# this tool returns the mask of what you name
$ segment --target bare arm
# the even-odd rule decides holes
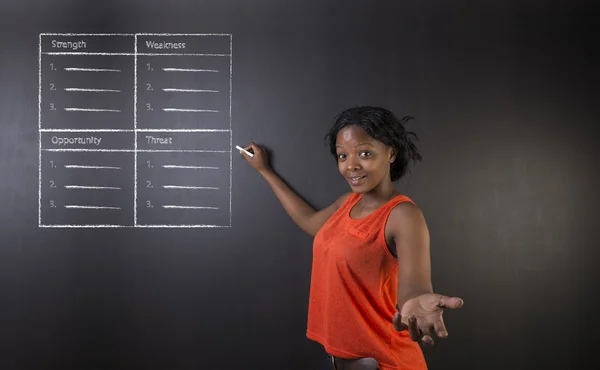
[[[402,307],[405,302],[409,299],[425,293],[432,293],[430,257],[430,240],[428,228],[421,210],[415,205],[409,202],[404,202],[395,207],[390,216],[390,224],[395,243],[396,253],[398,260],[398,306]]]
[[[430,250],[430,235],[424,217],[418,206],[408,202],[397,205],[390,215],[389,220],[398,260],[398,277],[397,306],[398,312],[394,315],[393,323],[396,330],[408,330],[413,341],[421,340],[425,343],[431,345],[439,338],[446,338],[448,334],[442,316],[443,309],[456,309],[462,307],[463,303],[462,299],[434,293],[432,288],[431,277]]]
[[[254,157],[250,157],[243,153],[244,158],[262,175],[284,208],[287,213],[298,226],[309,235],[314,236],[323,225],[329,218],[340,206],[349,194],[345,194],[339,198],[333,203],[324,209],[317,211],[306,202],[285,183],[267,164],[267,160],[265,151],[252,142],[245,150],[253,149]]]

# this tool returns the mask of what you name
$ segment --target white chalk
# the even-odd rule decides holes
[[[245,153],[251,157],[255,156],[253,155],[255,154],[251,153],[243,148],[237,145],[236,144],[236,149],[237,149],[244,152]]]

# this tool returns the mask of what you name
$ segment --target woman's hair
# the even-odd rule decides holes
[[[361,106],[348,109],[339,114],[335,119],[334,123],[326,137],[329,142],[330,150],[337,162],[336,142],[337,136],[340,130],[347,126],[355,125],[359,126],[363,129],[373,138],[395,149],[397,153],[395,160],[391,165],[390,171],[391,181],[395,181],[402,178],[409,171],[408,167],[411,160],[415,163],[423,159],[409,135],[413,135],[418,140],[417,135],[413,132],[407,131],[404,126],[407,121],[414,117],[406,116],[399,120],[388,110],[380,107],[366,106]]]

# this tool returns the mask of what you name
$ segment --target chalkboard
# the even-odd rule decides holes
[[[413,115],[406,127],[418,135],[416,144],[424,159],[396,187],[422,208],[431,234],[432,279],[435,292],[464,298],[464,308],[444,314],[450,337],[423,349],[430,369],[528,369],[578,368],[594,353],[589,335],[597,319],[590,298],[596,290],[598,171],[596,87],[591,76],[596,68],[593,12],[582,2],[476,2],[364,0],[307,2],[283,0],[245,1],[0,1],[0,370],[324,369],[325,350],[305,337],[313,241],[294,224],[261,176],[249,166],[234,147],[254,141],[268,150],[272,169],[315,208],[324,208],[348,190],[324,139],[336,115],[348,107],[367,104],[386,107],[399,116]]]

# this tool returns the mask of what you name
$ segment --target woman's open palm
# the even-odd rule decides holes
[[[393,318],[393,322],[395,329],[399,331],[408,330],[412,340],[417,341],[421,340],[426,344],[433,345],[436,338],[446,338],[448,335],[442,316],[443,310],[447,308],[456,309],[462,307],[463,303],[462,299],[455,297],[450,297],[432,293],[426,293],[413,298],[405,302],[400,311],[395,314]]]

